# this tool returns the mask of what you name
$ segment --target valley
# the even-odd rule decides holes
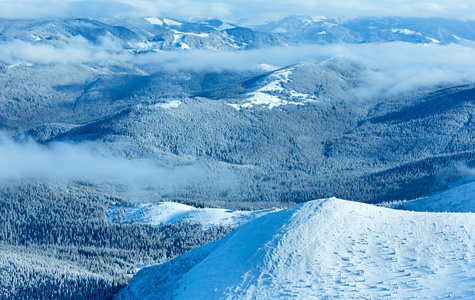
[[[473,297],[473,190],[475,159],[475,100],[474,21],[438,18],[386,17],[334,18],[293,16],[259,25],[240,24],[214,19],[178,19],[148,16],[121,18],[76,18],[33,20],[0,19],[0,279],[0,299],[163,299],[348,298]]]

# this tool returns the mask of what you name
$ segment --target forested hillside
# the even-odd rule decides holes
[[[0,299],[111,299],[113,294],[128,281],[140,266],[161,263],[188,251],[198,246],[226,235],[232,229],[218,226],[213,227],[205,231],[202,224],[184,222],[156,227],[141,223],[119,224],[107,222],[107,210],[112,203],[121,203],[124,199],[98,191],[93,188],[76,184],[54,184],[42,182],[30,182],[17,184],[2,184],[0,192],[0,252],[2,253],[0,261]]]
[[[204,98],[181,98],[179,106],[167,109],[157,105],[130,109],[106,119],[73,129],[57,137],[57,141],[79,141],[90,140],[108,144],[122,155],[134,157],[157,157],[172,164],[179,164],[182,157],[198,159],[236,173],[236,183],[213,191],[197,183],[192,189],[175,191],[174,196],[212,201],[234,208],[237,202],[255,202],[256,207],[265,206],[265,201],[300,202],[333,195],[358,201],[369,202],[409,199],[426,195],[442,187],[439,178],[465,176],[457,173],[458,166],[474,166],[473,150],[475,145],[472,134],[475,93],[471,85],[454,88],[409,94],[374,103],[363,103],[346,100],[309,102],[302,105],[289,104],[271,109],[264,107],[243,108],[238,110],[228,105],[226,98],[215,100]],[[125,143],[131,147],[114,148]],[[173,198],[173,193],[166,196]]]

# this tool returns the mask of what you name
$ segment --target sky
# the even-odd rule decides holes
[[[153,16],[177,18],[183,20],[194,18],[217,18],[228,21],[257,24],[281,18],[290,15],[302,15],[340,17],[375,16],[430,17],[440,17],[466,19],[475,19],[475,7],[472,0],[460,0],[456,1],[448,0],[417,1],[409,0],[331,0],[255,0],[251,1],[235,0],[222,1],[206,0],[123,0],[102,1],[81,0],[0,0],[0,18],[28,18],[87,17],[92,18],[115,17],[136,17]]]

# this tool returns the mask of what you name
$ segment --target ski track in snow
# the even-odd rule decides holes
[[[221,299],[266,299],[287,298],[310,299],[335,298],[349,299],[356,298],[392,299],[397,298],[420,298],[425,299],[475,297],[475,267],[473,237],[475,233],[475,218],[474,214],[429,213],[395,210],[332,198],[313,201],[285,210],[269,214],[245,224],[223,239],[199,248],[167,263],[141,270],[119,295],[119,299]]]

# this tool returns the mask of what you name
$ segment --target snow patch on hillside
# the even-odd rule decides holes
[[[182,32],[175,30],[171,30],[176,34],[173,36],[178,36],[174,39],[180,38],[184,36],[195,36],[203,38],[208,38],[209,36],[209,34],[207,33],[200,33],[186,32]]]
[[[217,31],[222,31],[230,29],[232,29],[236,28],[236,26],[226,23],[224,23],[215,29],[219,30]]]
[[[407,35],[420,35],[418,36],[422,35],[421,33],[407,29],[402,29],[392,28],[391,31],[393,33],[399,33]]]
[[[164,18],[163,21],[166,24],[170,26],[180,26],[184,24],[173,20],[172,20]]]
[[[328,27],[337,27],[338,25],[334,23],[330,22],[325,22],[327,21],[323,22],[323,26]]]
[[[302,105],[306,102],[317,101],[316,97],[312,95],[303,94],[284,86],[285,83],[289,83],[292,79],[291,78],[293,68],[286,68],[274,72],[268,76],[266,84],[253,92],[247,93],[245,103],[241,104],[229,104],[237,109],[244,108],[250,108],[256,105],[266,106],[270,109],[283,105],[293,104],[294,105]]]
[[[179,45],[180,48],[184,50],[191,50],[191,47],[187,44],[183,42],[180,42]]]
[[[154,25],[164,26],[163,25],[163,21],[158,18],[154,17],[149,17],[144,19],[146,20],[150,23]]]
[[[150,108],[155,109],[168,109],[175,108],[179,107],[182,103],[182,102],[177,100],[173,100],[165,103],[158,103],[150,106]]]
[[[427,37],[426,38],[428,39],[432,42],[437,44],[441,44],[439,43],[441,42],[433,38]]]
[[[31,38],[35,41],[40,41],[43,39],[37,35],[31,34]]]
[[[475,298],[475,250],[473,240],[475,233],[475,215],[469,214],[427,213],[395,210],[331,198],[309,202],[289,209],[265,215],[242,226],[223,239],[196,249],[164,264],[142,269],[118,295],[118,299],[260,299],[296,298],[305,299],[340,298],[344,299],[357,298],[389,299],[400,298]]]
[[[329,18],[325,16],[314,16],[316,17],[311,17],[312,21],[315,22],[322,22],[326,20],[329,20]]]
[[[248,108],[249,108],[255,105],[261,105],[266,106],[270,109],[281,105],[292,104],[301,104],[280,99],[279,97],[266,93],[259,91],[251,93],[248,94],[248,96],[247,103],[241,105],[241,107]]]
[[[108,218],[110,222],[118,222],[122,223],[137,222],[155,225],[176,223],[183,220],[202,223],[205,229],[219,225],[230,226],[237,226],[246,223],[255,218],[271,212],[270,210],[252,211],[236,211],[223,209],[209,208],[197,208],[179,203],[167,202],[162,202],[155,204],[149,204],[136,207],[112,206],[109,211]]]
[[[279,27],[275,29],[271,32],[276,33],[288,33],[286,32],[289,30],[282,28]]]
[[[14,63],[16,64],[7,65],[6,67],[9,69],[20,67],[32,67],[35,65],[31,63]]]
[[[265,63],[261,63],[263,64],[259,64],[258,67],[263,70],[269,72],[277,70],[278,68],[272,65],[271,65]]]
[[[129,45],[133,48],[131,49],[139,50],[143,50],[141,51],[152,49],[155,47],[155,44],[148,41],[141,41],[143,42],[139,42],[132,44],[129,43]]]
[[[172,29],[173,35],[174,41],[173,39],[172,45],[177,48],[180,48],[184,50],[191,50],[192,48],[182,40],[188,36],[195,36],[201,38],[209,38],[209,34],[207,33],[199,33],[185,32],[181,32],[177,30]]]

